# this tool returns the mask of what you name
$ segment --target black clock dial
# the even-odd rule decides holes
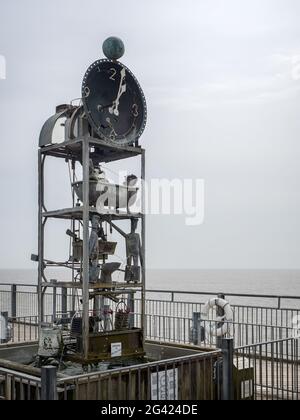
[[[82,88],[83,105],[88,119],[90,123],[100,137],[109,142],[122,145],[134,143],[141,135],[144,130],[146,122],[146,104],[144,95],[138,82],[130,70],[120,63],[115,61],[107,60],[99,60],[92,64],[87,71],[84,77]]]

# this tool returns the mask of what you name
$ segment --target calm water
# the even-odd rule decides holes
[[[279,295],[300,296],[300,270],[148,270],[147,275],[147,289],[153,289],[172,290],[198,292],[211,292],[216,293],[220,292],[235,293],[266,294]],[[0,283],[15,283],[36,284],[37,274],[35,270],[0,270]],[[63,274],[59,271],[51,273],[52,277],[59,280],[63,280]]]

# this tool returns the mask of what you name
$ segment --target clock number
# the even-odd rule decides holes
[[[132,109],[132,113],[134,117],[138,117],[139,115],[138,110],[138,106],[137,104],[133,104]]]
[[[90,93],[90,90],[88,86],[87,85],[84,89],[84,92],[85,98],[89,97]]]
[[[110,70],[108,71],[112,72],[112,74],[109,78],[110,80],[115,81],[115,77],[117,72],[114,68],[110,68]]]

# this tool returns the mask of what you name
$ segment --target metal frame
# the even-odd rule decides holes
[[[90,157],[94,162],[103,163],[139,156],[141,160],[142,200],[142,213],[136,214],[131,214],[118,211],[112,216],[111,220],[129,220],[133,218],[139,218],[141,222],[142,260],[141,266],[142,278],[139,286],[142,298],[141,329],[145,329],[145,288],[146,280],[145,257],[145,192],[143,187],[145,178],[145,150],[138,146],[127,146],[111,145],[99,139],[84,134],[85,129],[83,127],[81,136],[74,140],[42,147],[38,150],[38,205],[39,209],[38,216],[38,306],[39,332],[42,326],[44,314],[43,307],[44,296],[48,287],[53,287],[53,290],[64,285],[48,282],[44,272],[48,265],[44,255],[45,235],[45,226],[48,219],[59,219],[82,220],[83,228],[82,295],[83,313],[83,332],[82,337],[83,359],[87,361],[89,350],[89,231],[90,214],[98,212],[89,206],[89,167]],[[45,204],[44,197],[45,163],[47,156],[66,159],[64,160],[74,162],[81,162],[83,171],[83,205],[79,207],[75,206],[74,197],[72,207],[68,209],[60,209],[48,212]],[[72,267],[72,283],[67,285],[73,289],[78,286],[74,284],[74,267]],[[130,287],[124,284],[120,286],[127,292]],[[104,222],[111,216],[102,215]],[[93,147],[93,154],[90,153]]]

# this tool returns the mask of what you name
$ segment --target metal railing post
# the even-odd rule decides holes
[[[53,313],[53,322],[55,322],[57,318],[57,287],[53,287],[53,300],[52,305],[53,305],[52,309]],[[52,280],[53,283],[57,283],[57,280]]]
[[[61,290],[61,305],[62,319],[67,318],[67,314],[68,308],[67,309],[68,297],[68,292],[67,288],[63,287]]]
[[[201,325],[201,313],[197,312],[193,312],[192,317],[192,335],[191,340],[194,345],[200,345],[201,341],[201,333],[200,329]]]
[[[222,383],[222,400],[229,401],[234,400],[234,394],[233,373],[233,369],[234,347],[234,341],[232,337],[228,339],[222,339],[221,346],[222,351],[223,355],[223,373],[222,378],[223,376]]]
[[[17,285],[13,284],[12,286],[11,284],[11,318],[16,319],[17,315]]]
[[[56,400],[58,399],[57,392],[57,368],[53,366],[47,366],[41,368],[41,400],[45,401],[52,400]]]

